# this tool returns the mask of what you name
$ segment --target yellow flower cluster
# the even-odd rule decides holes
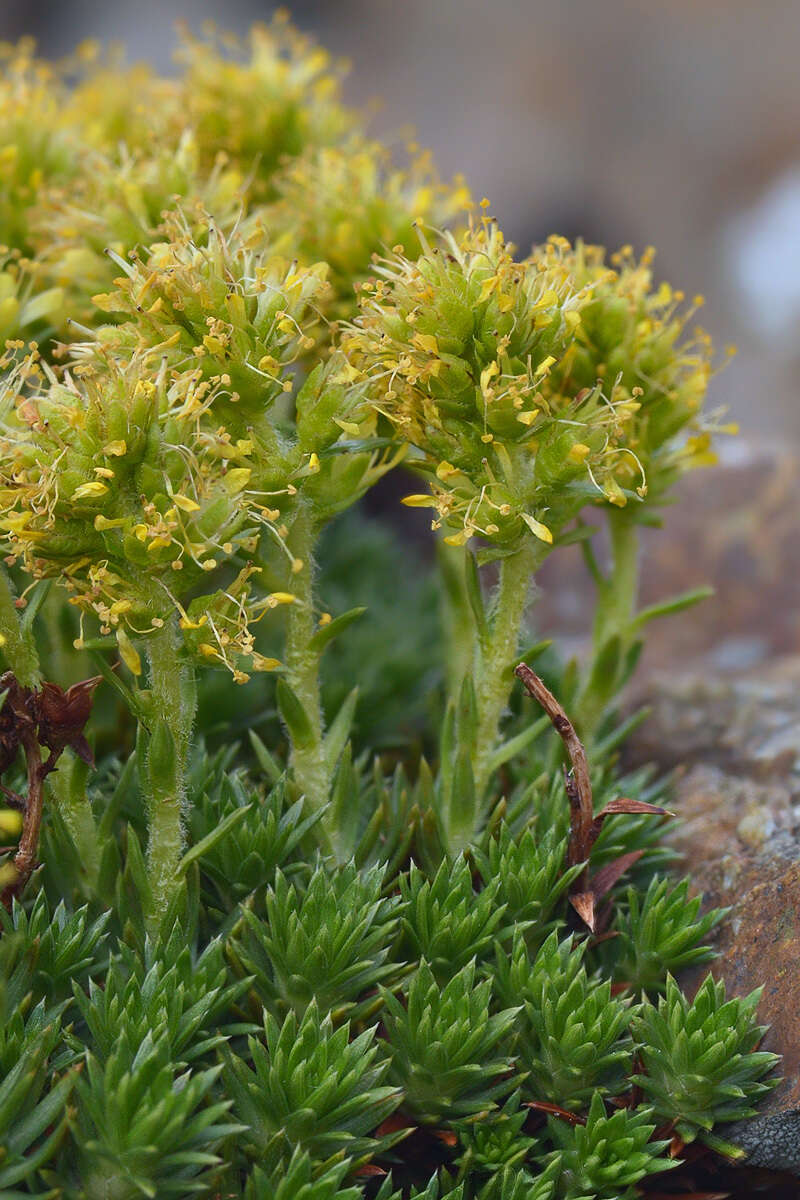
[[[176,146],[167,144],[151,149],[129,149],[124,143],[113,152],[106,149],[84,149],[80,176],[46,190],[29,214],[29,236],[34,250],[32,266],[38,288],[60,287],[65,299],[55,324],[62,337],[70,332],[69,322],[87,324],[98,320],[93,296],[112,287],[119,269],[117,260],[140,246],[145,250],[158,240],[169,235],[167,222],[179,204],[184,220],[201,228],[207,210],[212,211],[221,228],[232,228],[241,215],[244,202],[244,183],[241,171],[221,158],[208,172],[200,165],[197,144],[191,131],[184,132]]]
[[[341,67],[291,26],[280,12],[268,26],[256,26],[243,42],[208,31],[201,39],[184,33],[177,57],[183,73],[163,79],[142,65],[127,67],[115,54],[103,59],[96,43],[82,45],[73,60],[52,67],[35,59],[29,42],[0,51],[0,243],[20,252],[29,290],[64,289],[64,306],[50,309],[51,324],[44,333],[73,338],[71,322],[92,325],[98,318],[91,297],[110,288],[116,270],[107,252],[126,258],[170,237],[169,218],[178,207],[199,236],[200,212],[210,212],[219,228],[228,232],[249,216],[268,232],[271,247],[306,266],[326,260],[332,286],[324,301],[329,317],[354,315],[353,283],[366,275],[372,256],[408,239],[415,215],[440,224],[449,220],[469,199],[462,182],[446,188],[438,179],[428,157],[416,153],[408,170],[394,170],[385,149],[356,133],[357,117],[340,102]],[[330,325],[319,325],[315,336],[327,347]]]
[[[393,169],[389,152],[378,144],[354,135],[342,148],[314,148],[292,161],[276,179],[278,198],[267,210],[264,222],[277,233],[279,246],[285,246],[287,255],[309,263],[325,259],[332,288],[326,310],[333,318],[354,317],[356,309],[355,288],[368,277],[376,252],[416,245],[415,219],[439,226],[461,217],[471,204],[469,191],[460,177],[447,187],[436,174],[430,155],[410,146],[411,162],[406,170]]]
[[[155,245],[146,260],[116,260],[123,273],[114,292],[94,298],[99,307],[127,320],[97,331],[102,346],[118,355],[134,351],[157,351],[178,367],[194,363],[206,380],[225,382],[213,409],[226,437],[251,440],[259,472],[253,483],[269,495],[287,486],[300,487],[319,521],[352,504],[397,459],[397,447],[375,446],[376,413],[364,398],[356,373],[338,352],[308,371],[313,351],[320,348],[315,335],[328,291],[327,264],[298,265],[270,252],[268,233],[255,218],[225,235],[207,215],[199,228],[192,228],[180,212],[166,222],[167,241]],[[96,352],[95,342],[73,347],[73,354],[92,359]]]
[[[295,489],[285,485],[281,495],[266,497],[250,487],[256,464],[252,441],[231,439],[214,421],[215,406],[227,390],[224,379],[203,379],[200,369],[172,369],[161,355],[142,352],[123,362],[108,356],[59,380],[31,354],[7,376],[0,401],[0,528],[11,561],[20,560],[30,578],[57,577],[81,613],[95,615],[104,634],[116,631],[123,659],[138,673],[138,658],[130,638],[161,628],[177,612],[189,646],[230,666],[237,677],[244,678],[243,664],[255,669],[265,665],[255,653],[251,624],[271,606],[268,597],[253,597],[254,556],[264,523],[279,537],[286,532],[280,509],[291,504]],[[209,575],[216,584],[208,593]]]
[[[578,285],[591,288],[591,299],[585,307],[572,351],[551,373],[551,384],[567,395],[601,384],[607,396],[628,409],[623,448],[614,473],[621,490],[608,498],[623,506],[632,489],[646,493],[649,503],[659,502],[678,475],[691,467],[709,465],[717,460],[711,447],[713,433],[736,433],[735,425],[719,423],[718,414],[703,414],[703,404],[713,370],[711,337],[701,328],[691,326],[703,298],[697,295],[687,306],[684,295],[665,282],[655,285],[653,275],[654,249],[648,248],[638,261],[629,245],[607,258],[605,248],[578,243],[565,259]],[[530,261],[540,262],[545,252],[536,247]]]
[[[280,9],[269,26],[255,25],[244,44],[229,36],[219,36],[210,28],[202,40],[185,35],[177,57],[185,70],[180,82],[180,123],[194,130],[204,163],[209,168],[222,152],[252,178],[252,191],[256,202],[270,198],[274,189],[274,176],[285,160],[299,155],[306,147],[340,144],[355,126],[355,115],[342,106],[340,96],[343,67],[332,63],[329,54],[291,27],[286,12]]]
[[[664,291],[651,293],[649,268],[624,257],[622,272],[605,267],[602,252],[571,247],[564,238],[552,237],[523,261],[517,261],[494,222],[485,217],[460,237],[436,234],[432,245],[420,230],[423,252],[416,260],[398,254],[380,263],[375,278],[361,287],[361,315],[345,334],[343,346],[370,381],[371,402],[418,452],[417,464],[430,481],[430,493],[408,496],[406,504],[435,509],[434,528],[449,527],[445,541],[459,546],[475,535],[512,550],[530,533],[549,544],[588,501],[621,505],[647,496],[647,467],[658,468],[663,478],[694,457],[692,443],[676,451],[672,440],[689,421],[697,423],[709,371],[709,344],[703,336],[684,346],[679,340],[685,323],[664,300]]]

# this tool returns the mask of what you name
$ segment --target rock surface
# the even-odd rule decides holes
[[[682,820],[673,837],[696,888],[704,892],[709,905],[731,906],[732,911],[717,933],[716,947],[720,956],[711,969],[727,982],[729,993],[743,995],[764,984],[759,1016],[770,1027],[762,1047],[783,1055],[781,1083],[766,1100],[754,1120],[720,1132],[747,1151],[749,1164],[800,1173],[800,657],[791,657],[734,677],[711,672],[651,677],[643,688],[654,714],[639,733],[630,754],[637,760],[654,761],[666,769],[683,762],[673,807]],[[700,976],[684,980],[690,988]]]
[[[724,458],[717,468],[689,473],[676,490],[676,503],[664,511],[664,527],[644,530],[640,602],[645,606],[708,584],[715,589],[716,596],[685,612],[648,625],[645,652],[637,674],[640,680],[649,670],[696,662],[699,655],[714,672],[741,671],[776,657],[800,653],[800,457],[782,447],[733,439],[721,446]],[[579,649],[591,626],[593,590],[578,546],[567,548],[548,559],[538,577],[544,590],[535,610],[536,626],[549,637],[555,632],[566,649]]]

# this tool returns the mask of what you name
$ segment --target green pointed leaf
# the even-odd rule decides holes
[[[267,748],[259,736],[254,731],[248,730],[248,737],[255,756],[269,783],[274,786],[279,782],[283,774],[283,770]]]
[[[294,744],[300,748],[305,748],[313,744],[314,736],[311,721],[297,695],[285,679],[279,678],[277,682],[276,693],[277,704],[281,717],[287,728]]]
[[[355,687],[350,692],[341,705],[324,738],[324,752],[327,765],[329,770],[333,770],[343,751],[345,745],[350,735],[358,698],[359,689]]]
[[[532,742],[550,726],[550,718],[545,716],[535,721],[529,726],[496,749],[489,760],[488,766],[489,772],[493,773],[511,759],[522,753]]]
[[[710,587],[700,587],[680,594],[670,599],[649,606],[639,612],[635,618],[633,624],[634,628],[639,629],[651,621],[662,616],[681,612],[714,595],[714,589]]]
[[[465,556],[464,568],[465,574],[466,590],[471,609],[474,617],[480,640],[484,642],[488,640],[489,631],[476,559],[472,552],[466,551]]]
[[[252,805],[246,805],[231,812],[209,833],[186,852],[182,858],[178,870],[184,873],[192,863],[199,860],[222,839],[226,836],[229,831],[242,820],[251,809]]]
[[[366,606],[361,606],[352,609],[331,620],[328,624],[318,629],[308,641],[308,648],[312,653],[319,654],[340,634],[363,615],[366,611]]]

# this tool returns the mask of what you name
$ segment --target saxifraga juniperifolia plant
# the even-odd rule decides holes
[[[706,913],[663,874],[662,789],[645,772],[619,777],[615,699],[632,669],[645,622],[699,595],[637,611],[637,539],[683,471],[710,461],[719,420],[702,412],[712,352],[678,293],[653,282],[651,259],[552,239],[518,259],[491,217],[473,213],[462,181],[445,186],[424,154],[399,170],[340,100],[338,68],[280,18],[245,42],[184,38],[181,75],[166,80],[85,47],[56,68],[37,60],[28,44],[3,52],[0,82],[0,532],[0,653],[8,670],[0,709],[5,899],[0,915],[0,1193],[126,1199],[159,1195],[371,1200],[628,1200],[692,1140],[715,1141],[714,1125],[742,1118],[770,1085],[752,997],[729,1000],[709,978],[691,1003],[667,973],[712,957],[706,938],[724,914]],[[401,462],[428,485],[405,502],[431,511],[439,539],[447,662],[431,663],[432,614],[415,607],[422,630],[402,628],[419,675],[431,679],[428,725],[376,757],[358,729],[365,698],[348,642],[363,611],[362,570],[348,545],[346,603],[330,613],[319,581],[325,529],[340,520],[330,572],[351,530],[345,512]],[[580,540],[598,592],[592,652],[579,670],[518,673],[545,713],[508,715],[532,578],[546,556]],[[206,750],[198,700],[215,671],[216,731],[249,711],[224,678],[276,714],[270,739]],[[396,611],[411,547],[394,541],[383,574],[386,658],[408,613]],[[334,639],[348,678],[326,711],[324,652]],[[102,717],[117,702],[137,727],[130,753]],[[86,732],[98,742],[97,774],[83,730],[97,671],[104,683]],[[603,566],[593,510],[606,518],[613,562]],[[50,769],[25,790],[25,767],[38,759]]]

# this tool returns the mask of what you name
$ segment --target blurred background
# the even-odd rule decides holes
[[[800,609],[800,474],[793,451],[800,438],[800,52],[800,4],[795,0],[671,0],[670,4],[623,0],[297,0],[289,7],[295,22],[353,65],[345,93],[353,104],[373,110],[372,131],[391,139],[416,129],[420,143],[432,149],[444,175],[462,171],[477,198],[487,194],[502,227],[525,254],[530,243],[553,231],[616,245],[657,246],[657,272],[687,293],[706,295],[703,321],[720,348],[735,342],[740,354],[714,383],[710,406],[726,404],[746,435],[724,447],[729,476],[718,485],[706,471],[690,482],[667,536],[655,537],[645,591],[663,595],[664,575],[686,587],[713,579],[723,600],[704,606],[708,617],[682,617],[686,653],[703,650],[711,637],[721,666],[738,667],[780,650],[800,650],[797,614]],[[238,33],[275,10],[263,0],[0,0],[0,39],[33,34],[45,56],[59,56],[88,36],[126,43],[130,58],[145,58],[169,71],[176,19],[197,27],[207,18]],[[580,584],[570,577],[558,607],[560,621],[581,628]]]

